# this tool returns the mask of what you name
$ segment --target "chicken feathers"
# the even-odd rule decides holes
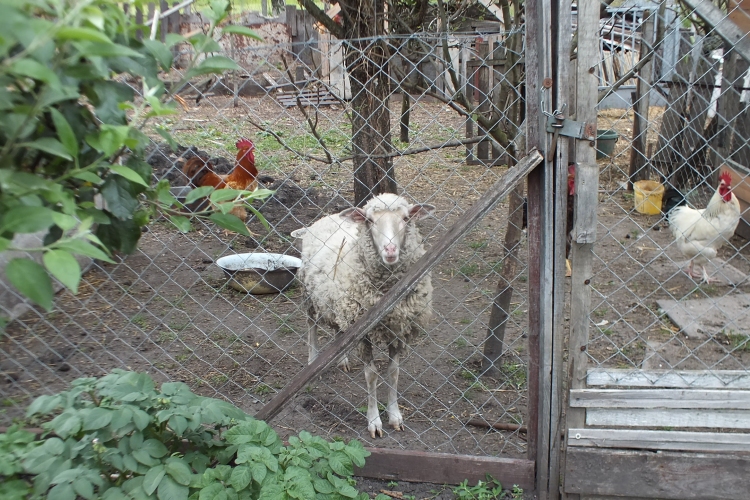
[[[731,239],[738,225],[740,217],[740,205],[738,199],[731,191],[731,177],[728,172],[721,172],[719,186],[705,209],[694,209],[686,205],[676,206],[668,213],[668,221],[676,243],[682,254],[690,260],[687,270],[689,275],[708,283],[710,279],[704,265],[699,273],[693,268],[694,262],[703,264],[715,258],[719,249]]]
[[[255,165],[254,150],[254,144],[250,140],[242,138],[236,144],[238,151],[234,168],[227,174],[220,174],[215,171],[215,166],[207,158],[196,156],[187,160],[183,166],[182,171],[188,177],[190,185],[194,187],[212,186],[216,189],[231,189],[253,191],[257,189],[257,179],[258,171]],[[245,208],[239,205],[233,208],[230,212],[243,220],[247,217],[247,212]]]

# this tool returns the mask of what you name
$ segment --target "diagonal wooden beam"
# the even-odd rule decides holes
[[[449,250],[463,238],[489,211],[536,167],[544,159],[537,150],[532,150],[529,154],[503,174],[497,182],[492,186],[466,211],[458,222],[429,249],[379,301],[324,349],[312,363],[303,368],[298,374],[263,407],[255,414],[255,418],[268,421],[278,414],[286,403],[311,380],[320,374],[337,360],[343,353],[347,352],[389,312],[412,288],[421,279],[446,256]]]
[[[722,37],[733,49],[737,53],[746,61],[750,62],[750,37],[731,20],[728,15],[711,2],[707,2],[703,0],[681,0],[686,6],[693,10],[696,15],[715,29],[716,33]]]

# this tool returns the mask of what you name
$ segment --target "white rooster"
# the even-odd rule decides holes
[[[719,175],[720,182],[717,190],[712,197],[705,209],[694,209],[685,205],[675,207],[669,212],[668,219],[670,228],[676,240],[676,244],[685,257],[690,260],[687,270],[688,275],[695,278],[702,278],[703,282],[709,283],[710,279],[703,264],[716,257],[718,249],[722,247],[734,234],[740,220],[740,205],[738,200],[731,190],[731,175],[725,171]],[[701,263],[702,273],[693,269],[694,261]]]

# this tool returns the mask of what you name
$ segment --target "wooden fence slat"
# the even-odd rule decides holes
[[[750,41],[743,30],[741,29],[722,12],[720,8],[710,2],[705,2],[702,0],[683,0],[684,3],[696,14],[714,28],[716,33],[720,36],[738,53],[747,61],[750,62]]]
[[[482,42],[477,44],[478,55],[479,59],[482,63],[478,69],[478,113],[484,116],[489,116],[491,107],[490,96],[490,70],[485,61],[489,58],[490,48],[489,42]],[[489,141],[484,141],[477,144],[476,148],[477,154],[477,159],[481,162],[489,163],[490,157]],[[477,134],[483,136],[487,134],[486,130],[477,124]]]
[[[634,409],[588,408],[586,412],[586,425],[605,427],[609,426],[626,427],[659,427],[682,428],[717,428],[750,429],[750,412],[741,410],[726,410],[684,409]]]
[[[534,464],[533,460],[474,456],[425,452],[410,450],[367,448],[371,453],[363,468],[355,468],[355,475],[359,476],[398,481],[429,482],[440,484],[457,484],[468,479],[469,483],[473,484],[480,480],[485,482],[487,473],[504,485],[516,484],[526,489],[532,489],[534,485]]]
[[[740,370],[694,371],[650,370],[595,369],[588,372],[586,383],[590,387],[596,386],[617,387],[688,388],[719,389],[750,389],[750,371]]]
[[[669,408],[720,409],[750,409],[750,391],[732,390],[652,389],[579,389],[571,391],[570,405],[574,407],[595,408]]]
[[[651,451],[618,450],[571,447],[568,451],[565,492],[586,495],[611,495],[620,498],[624,495],[630,498],[654,498],[676,500],[719,500],[747,498],[750,487],[750,457],[739,455],[721,455],[669,452],[655,453]]]
[[[580,428],[568,430],[568,439],[567,443],[569,447],[581,447],[660,450],[706,452],[747,452],[750,448],[750,434],[703,432],[639,430],[629,429],[599,429]]]

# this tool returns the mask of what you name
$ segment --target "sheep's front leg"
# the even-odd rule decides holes
[[[368,431],[373,439],[377,436],[383,437],[382,424],[379,414],[377,398],[377,382],[378,376],[377,369],[373,360],[365,365],[364,370],[368,394],[367,399],[367,413]]]
[[[398,345],[399,341],[397,340],[389,345],[389,357],[390,359],[387,371],[388,383],[388,399],[387,410],[389,417],[389,425],[396,430],[404,431],[403,421],[403,417],[399,409],[398,402],[398,390],[397,390],[400,367],[400,354],[401,350]]]
[[[362,340],[361,347],[361,352],[363,360],[365,364],[364,371],[368,395],[367,396],[367,415],[368,430],[373,440],[378,435],[383,437],[382,426],[382,422],[379,415],[377,396],[377,389],[378,373],[374,362],[374,358],[372,350],[372,343],[367,336]]]

